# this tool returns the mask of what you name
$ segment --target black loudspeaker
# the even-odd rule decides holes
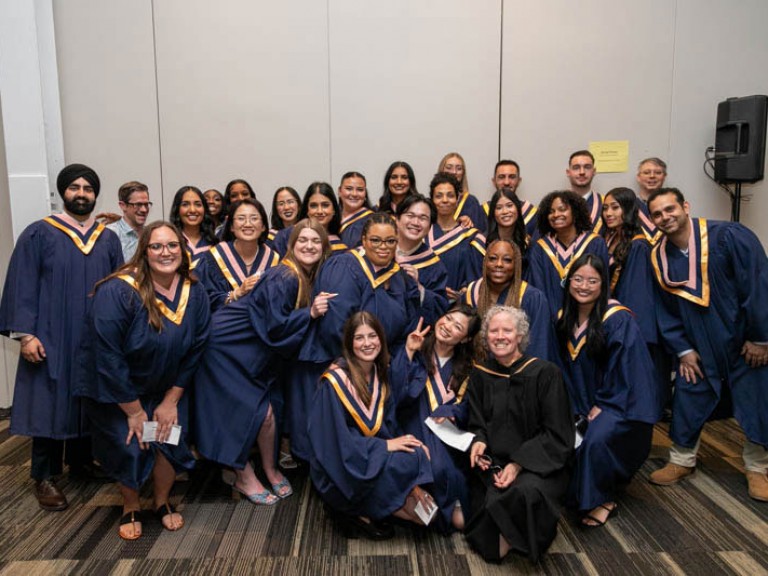
[[[762,95],[732,98],[719,103],[717,110],[714,171],[716,180],[720,183],[743,182],[755,182],[764,178],[766,135],[766,126],[768,119],[768,96]]]

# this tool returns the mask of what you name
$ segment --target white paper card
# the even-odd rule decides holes
[[[419,518],[425,525],[429,525],[432,520],[437,512],[438,508],[435,502],[431,501],[425,509],[420,500],[415,507],[414,511]]]
[[[575,433],[575,442],[574,449],[578,449],[579,447],[582,443],[584,438],[583,437],[577,430]]]
[[[143,425],[141,442],[156,442],[157,430],[158,423],[155,421],[146,421]],[[173,425],[169,436],[165,442],[167,444],[178,445],[180,438],[181,430],[181,426],[177,425]]]
[[[442,442],[452,447],[461,451],[466,451],[470,446],[475,435],[469,432],[464,432],[459,429],[447,418],[438,424],[433,418],[427,417],[425,421],[426,425],[435,433]]]

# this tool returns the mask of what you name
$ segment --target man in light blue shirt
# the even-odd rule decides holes
[[[107,226],[118,235],[122,247],[123,257],[126,262],[132,258],[136,250],[139,238],[152,205],[149,199],[148,187],[144,184],[136,181],[131,181],[120,186],[118,194],[120,207],[123,213],[122,218]]]

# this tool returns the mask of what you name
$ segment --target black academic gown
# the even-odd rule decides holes
[[[554,540],[569,479],[568,463],[574,447],[574,432],[569,397],[559,369],[552,363],[524,355],[508,368],[491,359],[473,369],[468,389],[469,407],[469,431],[476,434],[476,440],[487,444],[486,454],[493,458],[493,463],[502,466],[515,461],[523,468],[511,486],[501,490],[494,487],[492,473],[477,471],[471,482],[471,515],[466,530],[467,541],[485,558],[493,561],[499,559],[499,534],[503,535],[509,542],[513,551],[526,555],[536,562]]]

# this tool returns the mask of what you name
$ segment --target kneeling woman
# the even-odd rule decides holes
[[[76,395],[87,397],[85,405],[93,429],[93,453],[107,474],[118,481],[123,500],[123,515],[118,533],[122,539],[133,540],[142,536],[142,519],[138,490],[152,474],[154,486],[154,508],[164,527],[172,532],[183,527],[183,519],[168,502],[177,471],[192,469],[194,460],[186,444],[187,418],[187,396],[183,393],[193,374],[209,334],[209,303],[204,287],[190,278],[190,260],[184,256],[184,238],[174,226],[165,222],[156,222],[143,229],[135,256],[119,270],[97,284],[91,313],[88,320],[90,335],[82,360],[85,368],[81,373]],[[156,441],[143,442],[143,427],[150,421],[156,423]],[[174,425],[181,425],[181,434],[177,445],[166,443]]]
[[[569,492],[569,503],[583,514],[582,525],[586,527],[601,527],[618,509],[615,500],[619,486],[628,482],[648,456],[657,409],[655,371],[642,334],[631,312],[617,302],[608,300],[608,274],[602,257],[586,253],[574,262],[566,278],[563,310],[556,327],[566,369],[566,378],[574,415],[587,423],[586,434],[576,453],[576,463]]]
[[[499,560],[510,551],[525,554],[534,562],[545,552],[555,537],[561,508],[569,481],[567,466],[573,450],[574,438],[573,423],[567,391],[558,368],[552,363],[525,355],[528,335],[528,322],[524,312],[512,307],[494,306],[486,313],[481,334],[490,357],[471,372],[469,387],[469,431],[477,434],[470,452],[470,465],[479,470],[471,485],[472,511],[466,530],[468,542],[487,560]]]
[[[309,416],[308,432],[311,446],[311,478],[323,501],[335,513],[343,531],[349,536],[363,535],[375,539],[384,539],[394,535],[391,526],[378,522],[391,515],[417,523],[422,523],[414,509],[420,503],[428,509],[435,505],[432,497],[419,486],[433,481],[427,446],[411,435],[396,436],[395,406],[388,380],[388,353],[385,335],[381,323],[369,312],[361,311],[353,314],[344,325],[342,356],[331,365],[321,378]]]
[[[434,481],[431,491],[440,510],[438,528],[448,533],[451,527],[460,530],[464,528],[464,511],[469,509],[466,454],[451,448],[440,440],[425,422],[429,417],[439,423],[448,418],[460,429],[466,429],[468,411],[465,399],[469,373],[472,367],[473,339],[480,327],[480,318],[476,310],[464,304],[457,304],[436,321],[433,329],[421,329],[421,324],[408,336],[404,353],[398,354],[392,365],[392,377],[407,384],[398,391],[398,419],[404,431],[413,435],[428,446]]]
[[[328,310],[328,295],[319,293],[311,304],[310,297],[316,272],[331,250],[324,227],[316,221],[303,219],[292,228],[286,255],[281,264],[266,270],[253,290],[245,297],[219,310],[213,317],[210,342],[202,358],[196,377],[196,394],[194,410],[199,451],[204,457],[237,470],[233,488],[253,503],[271,505],[293,493],[288,480],[276,469],[275,452],[276,425],[269,394],[279,376],[279,356],[287,358],[296,351],[301,344],[311,321]],[[258,443],[262,466],[272,490],[266,489],[257,478],[248,457],[254,443]]]

